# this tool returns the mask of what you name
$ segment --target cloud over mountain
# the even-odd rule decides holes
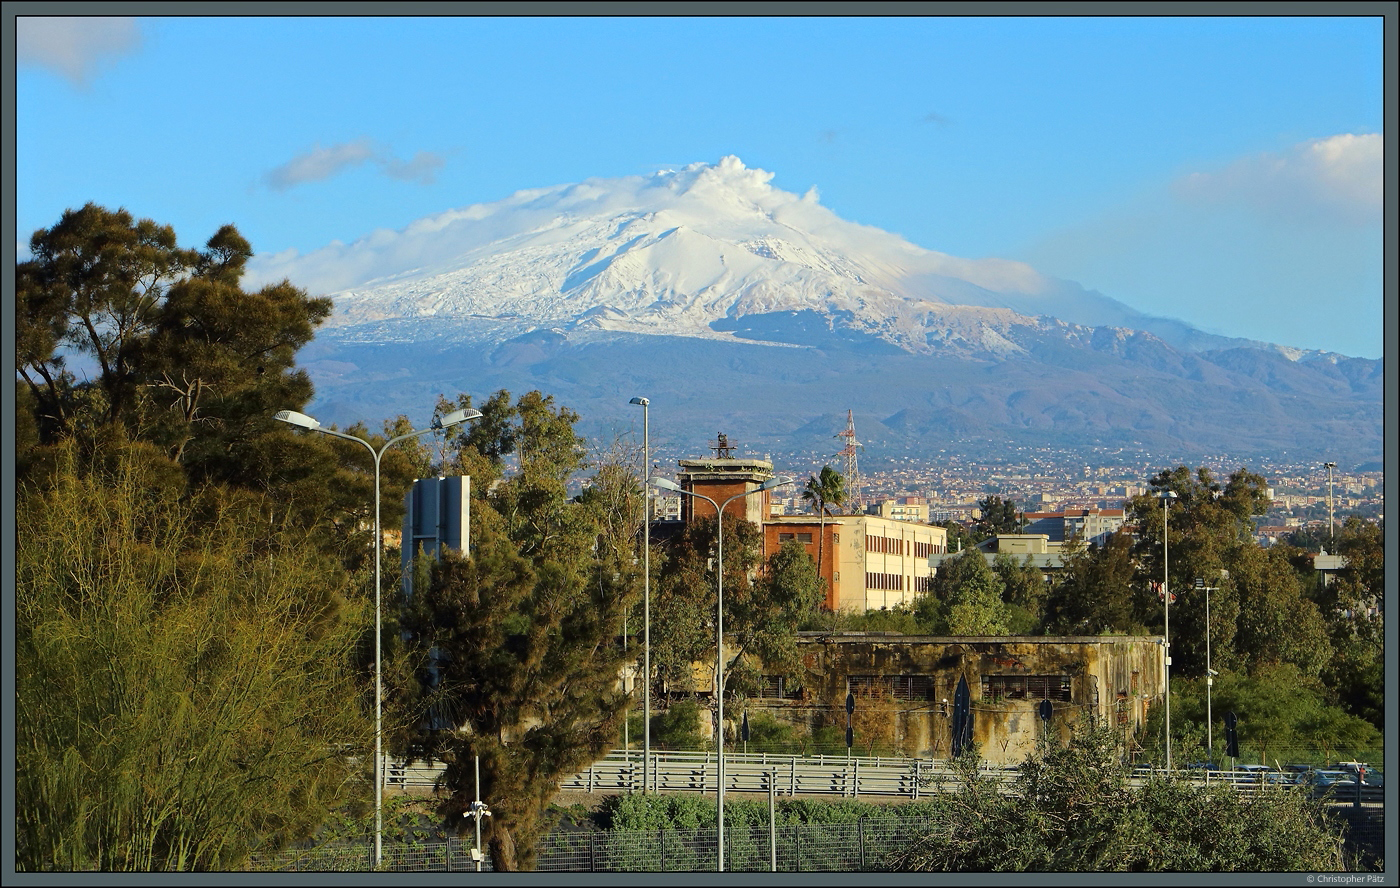
[[[1075,283],[1047,277],[1021,261],[963,259],[923,248],[881,230],[843,220],[821,205],[814,190],[800,196],[771,186],[772,174],[725,156],[718,163],[521,191],[499,201],[455,209],[304,255],[259,256],[252,265],[252,281],[287,278],[334,297],[334,313],[303,355],[331,422],[398,414],[409,404],[431,404],[439,393],[542,389],[601,425],[626,417],[626,399],[640,393],[669,408],[674,429],[712,429],[716,422],[754,442],[830,446],[814,428],[852,407],[889,440],[976,438],[982,441],[1257,451],[1347,446],[1360,460],[1378,452],[1380,437],[1379,363],[1207,334],[1179,321],[1150,317]]]
[[[976,308],[993,325],[1049,317],[1078,324],[1153,327],[1153,320],[1113,300],[1068,282],[1049,279],[1024,263],[997,259],[968,260],[919,247],[887,232],[841,219],[821,204],[814,189],[801,196],[771,186],[772,172],[749,168],[733,156],[652,174],[521,191],[503,200],[439,213],[396,231],[381,230],[351,244],[333,244],[304,256],[295,252],[255,259],[252,275],[273,280],[285,276],[337,299],[333,326],[433,318],[463,325],[494,319],[493,333],[583,323],[612,330],[728,338],[721,326],[745,315],[812,311],[915,352],[929,350],[928,325],[943,336],[945,315],[969,318]]]
[[[1187,200],[1205,203],[1240,202],[1261,213],[1307,218],[1320,215],[1352,225],[1378,225],[1383,207],[1383,162],[1384,140],[1381,134],[1347,134],[1303,142],[1282,153],[1265,153],[1243,158],[1218,171],[1192,173],[1177,183],[1177,193]]]

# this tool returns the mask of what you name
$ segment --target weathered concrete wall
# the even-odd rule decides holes
[[[1025,759],[1044,730],[1067,738],[1074,723],[1089,713],[1119,726],[1127,735],[1145,720],[1149,707],[1162,701],[1162,639],[1155,637],[926,637],[838,634],[800,638],[804,669],[802,694],[790,699],[762,698],[748,701],[750,708],[763,708],[792,723],[810,728],[831,713],[844,723],[844,711],[834,714],[853,686],[894,687],[893,697],[880,702],[871,699],[861,717],[887,719],[897,748],[914,757],[944,757],[949,754],[951,710],[958,680],[965,675],[969,685],[973,716],[973,736],[987,761],[1008,765]],[[1042,699],[1051,700],[1051,719],[1043,721],[1038,712]]]

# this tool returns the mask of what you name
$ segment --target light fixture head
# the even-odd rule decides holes
[[[312,430],[316,430],[320,428],[320,422],[311,417],[295,411],[287,410],[282,410],[275,413],[273,419],[301,428]]]
[[[653,486],[663,490],[675,492],[684,492],[680,485],[669,479],[657,476],[653,476],[648,482]]]
[[[468,408],[453,411],[442,417],[434,416],[431,428],[436,429],[446,429],[469,420],[479,419],[482,415],[480,411]]]
[[[642,397],[635,397],[629,400],[630,404],[645,406],[649,405],[649,399]]]
[[[794,479],[790,477],[775,477],[761,484],[758,490],[766,490],[794,483]]]
[[[1177,499],[1178,495],[1175,491],[1168,489],[1161,492],[1158,496],[1158,498],[1162,499],[1164,502]]]

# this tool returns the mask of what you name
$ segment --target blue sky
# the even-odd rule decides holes
[[[518,190],[645,173],[733,156],[774,174],[772,185],[799,194],[815,186],[823,205],[849,220],[895,232],[919,246],[962,257],[1019,259],[1150,313],[1181,318],[1207,331],[1378,358],[1384,341],[1382,220],[1383,26],[1381,17],[311,17],[18,18],[16,97],[17,240],[89,201],[173,225],[183,244],[199,245],[223,223],[234,222],[259,253],[308,252],[456,207],[499,200]]]

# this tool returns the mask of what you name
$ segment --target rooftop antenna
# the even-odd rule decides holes
[[[726,434],[722,433],[718,433],[716,443],[709,448],[716,452],[716,458],[721,459],[727,459],[732,458],[732,447]]]
[[[847,495],[847,502],[856,514],[865,512],[866,508],[858,467],[857,452],[864,447],[856,438],[854,426],[853,412],[848,409],[848,421],[846,429],[834,436],[846,439],[843,448],[836,454],[845,458],[844,478]]]

